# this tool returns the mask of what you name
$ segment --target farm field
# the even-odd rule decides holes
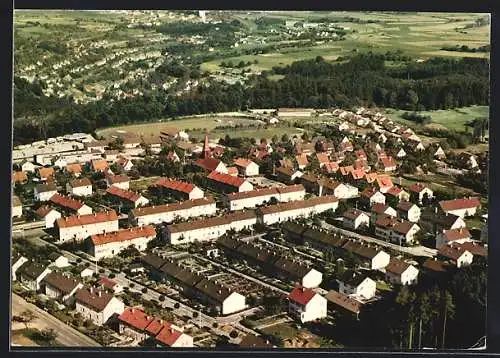
[[[465,107],[445,110],[425,111],[418,112],[423,115],[430,115],[432,118],[431,125],[438,125],[448,129],[460,131],[464,130],[464,124],[471,120],[480,117],[489,117],[489,106],[471,106],[469,107]],[[393,120],[408,125],[415,124],[412,122],[404,119],[400,116],[407,111],[401,110],[390,109],[390,114],[388,111],[388,116]]]

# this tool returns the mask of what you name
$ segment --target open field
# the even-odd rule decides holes
[[[263,138],[269,139],[276,135],[281,138],[282,134],[286,134],[291,137],[294,135],[300,135],[304,132],[299,128],[287,127],[277,127],[269,126],[271,127],[251,128],[246,129],[242,128],[232,129],[232,128],[221,130],[215,130],[210,133],[210,138],[214,139],[218,139],[223,138],[227,135],[232,137],[255,138],[257,141]],[[194,131],[190,132],[190,136],[195,138],[201,141],[205,135],[203,131]]]
[[[460,131],[464,130],[464,124],[471,120],[480,117],[489,117],[489,106],[469,106],[471,107],[465,107],[445,110],[425,111],[418,112],[423,115],[430,115],[432,119],[431,125],[438,125],[445,128]],[[390,109],[391,113],[387,115],[393,120],[407,125],[415,124],[412,122],[404,119],[400,116],[407,111]]]

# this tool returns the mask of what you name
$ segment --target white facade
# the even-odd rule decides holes
[[[42,192],[38,192],[36,186],[34,189],[34,196],[37,201],[49,201],[52,196],[56,194],[57,194],[57,190],[53,190]]]
[[[408,285],[412,285],[417,283],[419,271],[417,268],[412,265],[410,265],[404,272],[399,275],[388,271],[386,273],[386,278],[389,282],[393,284]]]
[[[442,246],[452,243],[457,244],[462,244],[466,242],[472,242],[473,240],[469,237],[461,239],[450,241],[447,239],[443,232],[440,232],[436,237],[436,244],[435,248],[439,250]],[[487,226],[484,227],[487,228]]]
[[[81,303],[77,300],[76,303],[76,312],[80,313],[83,318],[92,320],[93,323],[99,326],[103,325],[113,314],[121,314],[125,309],[124,303],[115,297],[113,297],[108,304],[102,311],[98,312],[93,309]]]
[[[95,246],[91,243],[90,254],[98,260],[107,257],[112,257],[116,255],[121,251],[126,248],[132,245],[139,251],[143,251],[147,249],[147,245],[151,240],[155,239],[156,235],[152,236],[139,237],[131,240],[112,242]]]
[[[416,205],[413,205],[409,210],[402,215],[405,219],[411,222],[418,222],[420,219],[421,212],[420,208]]]
[[[69,263],[69,259],[62,255],[60,255],[57,259],[52,262],[51,266],[57,267],[60,268],[64,268],[72,265]]]
[[[17,261],[13,262],[11,271],[12,273],[12,281],[16,281],[17,277],[16,276],[16,272],[24,263],[28,261],[28,260],[26,257],[22,256],[18,258]]]
[[[322,281],[322,273],[314,269],[312,269],[302,278],[301,283],[301,285],[306,288],[314,288],[319,287]]]
[[[23,213],[22,210],[22,205],[18,205],[16,206],[12,206],[12,218],[17,217],[21,217]]]
[[[470,265],[472,263],[473,259],[473,254],[466,250],[465,250],[461,256],[456,260],[456,264],[457,268],[461,268],[461,267]]]
[[[339,280],[338,279],[339,287],[339,292],[348,295],[352,295],[360,297],[366,299],[370,299],[375,297],[376,291],[376,282],[367,276],[363,281],[356,286],[352,286]]]
[[[36,291],[40,290],[41,286],[41,282],[48,274],[52,272],[52,270],[51,269],[47,267],[35,280],[28,278],[21,274],[20,276],[20,280],[29,290]]]
[[[188,199],[191,200],[196,199],[200,199],[204,197],[204,192],[199,187],[195,186],[189,193],[188,195]]]
[[[473,208],[469,208],[459,209],[455,210],[445,211],[446,213],[455,215],[460,217],[461,218],[462,218],[475,215],[477,210],[477,207],[471,207]]]
[[[336,210],[338,206],[338,201],[334,202],[315,205],[309,207],[301,208],[295,208],[287,210],[277,212],[265,213],[262,216],[262,222],[267,225],[270,225],[279,222],[287,221],[293,219],[301,217],[307,217],[313,214],[320,213],[331,209]]]
[[[413,242],[414,240],[415,235],[420,229],[419,225],[414,224],[406,234],[400,233],[393,230],[390,231],[390,240],[394,243],[401,243],[405,242],[409,244]]]
[[[384,268],[389,264],[390,260],[390,255],[383,251],[379,251],[371,260],[371,269],[373,270],[377,270],[383,268]]]
[[[432,190],[428,188],[425,188],[421,191],[417,193],[416,192],[418,199],[419,203],[422,203],[422,201],[424,197],[425,194],[427,194],[427,196],[429,199],[433,197],[433,192]]]
[[[246,167],[240,166],[237,163],[236,166],[240,174],[244,176],[255,176],[259,175],[259,165],[252,161],[250,161]]]
[[[253,208],[266,202],[269,202],[273,197],[279,202],[285,202],[297,200],[303,200],[305,196],[305,189],[291,192],[287,192],[281,193],[277,191],[272,193],[265,192],[267,193],[258,196],[238,198],[238,195],[228,195],[227,200],[230,211],[241,210],[247,208]]]
[[[187,219],[193,217],[215,215],[217,211],[216,205],[215,201],[211,203],[203,204],[204,205],[193,206],[177,210],[165,211],[157,213],[153,213],[145,215],[135,216],[132,210],[129,214],[129,220],[137,226],[143,226],[151,224],[160,224],[164,222],[168,223],[172,222],[178,218]]]
[[[376,191],[369,199],[370,205],[372,205],[375,203],[385,204],[385,199],[386,201],[385,195],[383,195],[380,191]]]
[[[147,206],[145,205],[149,204],[149,199],[145,198],[144,196],[140,195],[140,196],[134,203],[134,207],[136,208],[142,206]]]
[[[222,314],[224,315],[229,314],[243,310],[246,308],[246,297],[236,292],[232,292],[222,303]]]
[[[53,228],[54,226],[55,221],[60,218],[61,218],[61,213],[54,209],[52,209],[44,218],[45,224],[45,228]]]
[[[82,204],[84,205],[76,211],[78,215],[85,215],[92,214],[92,208],[86,205],[86,204]]]
[[[60,169],[61,169],[65,168],[67,164],[68,164],[66,160],[62,158],[57,159],[54,163],[54,167],[56,167]]]
[[[184,333],[182,333],[182,334],[171,346],[171,347],[178,348],[185,348],[192,347],[194,346],[193,337]]]
[[[59,242],[66,242],[74,239],[80,241],[90,236],[107,232],[113,232],[119,230],[118,220],[113,220],[97,223],[93,223],[85,225],[72,226],[59,228]]]
[[[322,295],[316,294],[306,305],[302,305],[298,303],[291,300],[289,302],[289,310],[290,314],[296,316],[303,323],[313,321],[317,319],[321,319],[327,317],[327,300]]]
[[[349,229],[357,230],[360,226],[365,225],[363,226],[369,227],[370,223],[370,218],[367,214],[362,212],[353,220],[349,218],[343,218],[343,226]]]
[[[36,167],[33,163],[29,162],[26,162],[21,165],[21,170],[24,172],[35,172]]]
[[[70,292],[66,294],[65,294],[61,291],[55,287],[54,287],[48,283],[45,283],[45,294],[50,298],[55,299],[53,300],[58,300],[65,304],[70,305],[74,302],[74,295],[77,290],[83,287],[83,286],[82,282],[75,286],[75,288]]]
[[[77,196],[91,196],[93,193],[92,188],[92,184],[85,186],[72,187],[69,183],[68,183],[66,187],[67,192],[72,195]]]

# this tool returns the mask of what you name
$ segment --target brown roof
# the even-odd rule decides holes
[[[114,296],[102,290],[93,288],[84,287],[80,289],[76,292],[76,302],[88,307],[97,312],[102,312],[107,306]]]
[[[134,203],[142,197],[143,196],[139,193],[129,190],[122,189],[116,186],[111,185],[106,191],[109,194],[120,198],[126,200],[130,201]]]
[[[255,197],[266,196],[276,194],[296,192],[303,191],[305,190],[302,184],[297,185],[292,185],[281,187],[265,188],[255,189],[250,191],[244,192],[238,192],[227,194],[228,200],[238,200],[250,198]]]
[[[309,161],[308,163],[307,155],[305,154],[300,154],[302,155],[298,155],[294,158],[297,160],[298,164],[302,166],[303,164],[304,166],[308,165]]]
[[[56,210],[51,207],[47,205],[46,206],[42,206],[38,208],[35,212],[37,216],[43,218],[49,213],[53,210]]]
[[[14,183],[23,182],[27,180],[27,176],[26,172],[22,171],[14,171],[12,174],[12,180]]]
[[[339,199],[332,195],[328,195],[326,196],[316,197],[306,200],[285,202],[283,203],[279,203],[275,205],[271,205],[261,209],[263,215],[287,211],[294,210],[311,207],[316,205],[323,204],[338,202]]]
[[[443,230],[443,234],[448,241],[453,241],[471,238],[471,234],[467,228],[461,228],[457,229]]]
[[[439,249],[438,254],[444,257],[456,260],[462,256],[467,250],[463,248],[458,245],[444,245]]]
[[[330,290],[325,297],[329,301],[351,312],[358,314],[362,305],[360,302],[352,298],[334,290]]]
[[[431,258],[429,258],[424,262],[423,267],[429,270],[437,272],[446,272],[450,265],[448,263]]]
[[[380,203],[374,203],[371,208],[371,212],[373,212],[379,214],[385,214],[386,210],[387,210],[391,207],[389,205]]]
[[[40,178],[47,178],[54,175],[54,168],[50,167],[46,168],[40,168],[38,169]]]
[[[416,193],[419,193],[426,188],[428,188],[428,187],[420,183],[415,183],[409,187],[409,190]]]
[[[352,241],[348,241],[341,247],[345,250],[353,253],[364,258],[370,259],[370,260],[374,258],[381,250],[378,250],[373,247],[370,247],[367,245]]]
[[[377,189],[373,187],[368,187],[360,193],[360,196],[368,198],[370,198],[378,192],[379,192],[378,189]]]
[[[478,243],[474,242],[465,242],[461,244],[456,243],[452,243],[452,246],[454,246],[458,247],[463,250],[466,250],[470,252],[474,255],[484,256],[483,257],[487,256],[487,251],[485,247]]]
[[[91,181],[87,178],[83,178],[81,179],[73,180],[70,182],[70,186],[74,188],[79,187],[87,186],[92,185]]]
[[[256,218],[256,214],[254,210],[245,210],[247,211],[242,211],[226,214],[224,216],[212,217],[201,220],[199,219],[193,222],[182,222],[182,223],[167,225],[171,233],[185,232],[199,229],[209,227],[213,227],[217,226],[230,224],[231,222],[251,219]]]
[[[88,225],[92,225],[96,223],[104,222],[109,221],[117,221],[118,217],[114,209],[106,212],[100,212],[91,214],[83,215],[75,215],[68,217],[64,217],[57,219],[56,223],[59,228],[68,227]]]
[[[49,183],[45,184],[38,184],[36,187],[36,191],[39,193],[53,191],[57,191],[57,188],[55,184],[53,183]]]
[[[352,220],[354,220],[363,214],[367,215],[366,213],[360,210],[353,208],[351,208],[349,209],[343,213],[343,217]]]
[[[444,201],[440,201],[439,204],[442,210],[446,212],[446,211],[450,211],[477,207],[481,205],[480,200],[479,198],[475,197],[470,197],[468,198],[463,198],[451,200]]]
[[[108,181],[112,184],[127,182],[131,181],[130,180],[130,178],[126,175],[121,174],[119,175],[111,175],[107,177]]]
[[[160,178],[156,183],[157,186],[159,186],[172,190],[189,194],[195,187],[195,185],[191,183],[181,181],[168,178],[164,177],[166,178]]]
[[[385,267],[386,271],[396,274],[396,275],[400,275],[405,272],[408,268],[411,265],[401,260],[393,258],[391,258],[388,265]]]
[[[214,171],[218,166],[221,162],[220,160],[213,158],[207,157],[209,158],[205,158],[199,159],[194,164],[208,171]]]
[[[76,211],[83,207],[85,204],[77,200],[70,197],[66,196],[56,193],[50,199],[51,202],[62,207],[70,209]]]
[[[149,226],[144,226],[125,229],[120,230],[116,232],[106,233],[92,236],[91,239],[92,242],[95,246],[102,245],[114,242],[120,242],[133,240],[138,238],[149,237],[156,237],[156,230],[154,226],[148,225]]]
[[[64,293],[67,294],[73,291],[81,282],[71,277],[65,275],[58,272],[50,272],[43,280],[44,282]]]
[[[202,279],[201,281],[197,283],[195,287],[200,291],[211,298],[218,302],[222,302],[234,292],[227,287],[222,284],[206,279]]]
[[[292,168],[288,167],[281,166],[283,167],[278,167],[276,170],[277,173],[280,173],[286,176],[292,177],[291,176],[297,171]]]
[[[208,196],[202,198],[189,200],[168,204],[156,206],[148,206],[131,210],[134,217],[137,217],[161,213],[189,209],[198,206],[206,205],[215,203],[215,201],[212,197]]]
[[[400,201],[397,206],[398,209],[403,211],[408,212],[413,206],[417,206],[414,203],[406,201]]]
[[[247,167],[254,162],[248,159],[243,158],[239,158],[234,161],[234,165],[240,167],[246,168]]]

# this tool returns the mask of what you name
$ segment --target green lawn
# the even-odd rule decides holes
[[[286,323],[281,323],[283,324],[280,324],[264,328],[262,330],[264,333],[269,334],[280,337],[283,339],[291,338],[296,337],[299,331],[297,329]]]
[[[489,106],[469,106],[471,107],[466,107],[444,110],[424,111],[418,112],[423,115],[430,115],[432,119],[431,124],[438,125],[445,128],[460,131],[464,130],[464,124],[471,120],[480,117],[489,117]],[[388,113],[388,117],[397,122],[408,125],[414,124],[414,122],[408,121],[402,118],[401,115],[407,111],[401,110],[390,109],[390,113]]]
[[[214,139],[219,138],[223,138],[228,135],[232,137],[255,138],[257,141],[263,138],[269,139],[276,135],[281,138],[282,135],[286,133],[290,136],[296,135],[300,135],[304,132],[296,128],[286,127],[269,127],[267,128],[250,128],[248,129],[242,128],[222,130],[215,130],[210,133],[210,138]],[[197,140],[202,140],[205,135],[203,131],[193,131],[195,132],[190,132],[190,136],[199,139]]]

